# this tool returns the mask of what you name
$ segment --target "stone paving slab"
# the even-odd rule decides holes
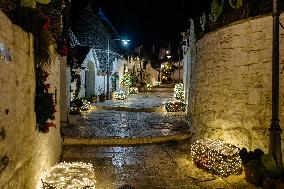
[[[257,187],[248,183],[244,179],[244,173],[240,175],[233,175],[226,178],[221,178],[196,167],[191,160],[190,151],[190,141],[183,142],[176,142],[159,145],[153,145],[134,147],[105,147],[83,146],[66,146],[63,148],[62,161],[81,161],[94,164],[94,166],[97,184],[96,189],[116,189],[127,184],[132,186],[136,189],[220,189],[256,189]]]
[[[190,128],[187,121],[183,115],[171,114],[167,114],[159,112],[154,112],[150,113],[146,112],[129,112],[125,111],[103,110],[92,110],[83,114],[79,121],[77,125],[70,126],[61,128],[63,134],[68,138],[126,138],[149,137],[156,137],[177,135],[186,133],[190,132]]]
[[[175,100],[174,99],[173,95],[174,95],[173,91],[158,91],[158,92],[138,93],[140,94],[132,95],[128,95],[126,100],[108,100],[104,102],[97,102],[92,104],[93,106],[100,107],[120,107],[136,109],[137,109],[158,108],[163,107],[167,101]]]

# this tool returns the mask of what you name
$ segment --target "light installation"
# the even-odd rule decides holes
[[[70,163],[64,162],[57,164],[53,167],[51,169],[48,173],[47,171],[42,181],[44,189],[75,189],[73,188],[82,189],[95,189],[95,183],[96,185],[94,170],[92,164],[80,162],[72,162]]]
[[[241,173],[242,168],[241,164],[241,160],[239,154],[239,148],[233,145],[220,140],[208,139],[203,139],[193,142],[191,149],[191,153],[192,159],[198,167],[203,168],[207,170],[220,176],[228,176],[228,175]]]

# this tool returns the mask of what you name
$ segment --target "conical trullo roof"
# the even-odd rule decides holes
[[[75,20],[74,19],[72,30],[81,45],[84,46],[96,49],[107,50],[108,48],[108,41],[109,39],[110,50],[114,51],[115,52],[119,52],[119,48],[117,47],[116,43],[113,39],[117,37],[118,34],[109,21],[101,11],[100,10],[100,14],[98,14],[92,9],[90,4],[88,4],[88,5],[80,16]]]

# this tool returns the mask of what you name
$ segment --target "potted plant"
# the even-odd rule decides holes
[[[284,189],[284,171],[283,166],[277,166],[276,162],[272,156],[268,154],[264,154],[263,150],[257,149],[253,150],[255,151],[250,151],[248,152],[244,147],[239,153],[245,172],[245,179],[249,182],[254,184],[258,186],[262,186],[263,188],[264,189]]]
[[[263,176],[261,173],[262,169],[263,171],[263,166],[261,162],[261,157],[264,153],[263,151],[259,149],[255,149],[254,151],[250,151],[248,152],[246,148],[242,148],[239,153],[245,173],[245,180],[246,178],[247,182],[252,183],[258,186],[262,186],[263,182]]]
[[[76,125],[78,119],[80,114],[80,109],[78,108],[72,108],[68,115],[68,125]]]
[[[104,91],[103,92],[102,88],[98,87],[100,88],[98,89],[100,93],[98,96],[100,102],[105,102],[105,98],[106,98]]]

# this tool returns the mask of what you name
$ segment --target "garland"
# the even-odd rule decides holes
[[[48,90],[50,88],[50,84],[46,84],[47,79],[49,75],[45,70],[49,69],[52,58],[53,53],[51,48],[54,43],[52,36],[50,30],[49,32],[50,21],[49,17],[45,16],[41,16],[39,23],[42,23],[38,27],[37,31],[35,34],[34,42],[35,46],[35,53],[36,75],[36,92],[35,103],[36,121],[39,132],[48,133],[50,127],[57,127],[53,122],[49,122],[48,120],[54,120],[55,118],[54,114],[56,111],[52,93],[49,93]]]
[[[55,42],[49,29],[50,23],[50,18],[41,11],[39,9],[35,9],[27,7],[19,7],[15,10],[13,18],[13,22],[18,25],[22,28],[27,32],[31,32],[34,37],[34,58],[36,78],[36,84],[35,105],[36,121],[37,129],[41,132],[45,133],[49,132],[49,128],[57,126],[52,122],[47,120],[54,120],[55,118],[54,113],[56,112],[53,98],[53,94],[49,93],[48,90],[50,88],[50,84],[47,84],[46,82],[49,75],[47,71],[49,68],[52,60],[53,50],[52,48]]]
[[[44,133],[48,133],[50,127],[56,127],[56,125],[52,122],[48,122],[49,119],[54,120],[55,118],[54,113],[56,112],[54,103],[53,98],[53,94],[49,93],[48,90],[50,88],[50,84],[45,84],[46,81],[49,75],[49,74],[42,69],[42,68],[38,67],[36,70],[36,88],[35,105],[36,119],[37,127],[39,131]]]

